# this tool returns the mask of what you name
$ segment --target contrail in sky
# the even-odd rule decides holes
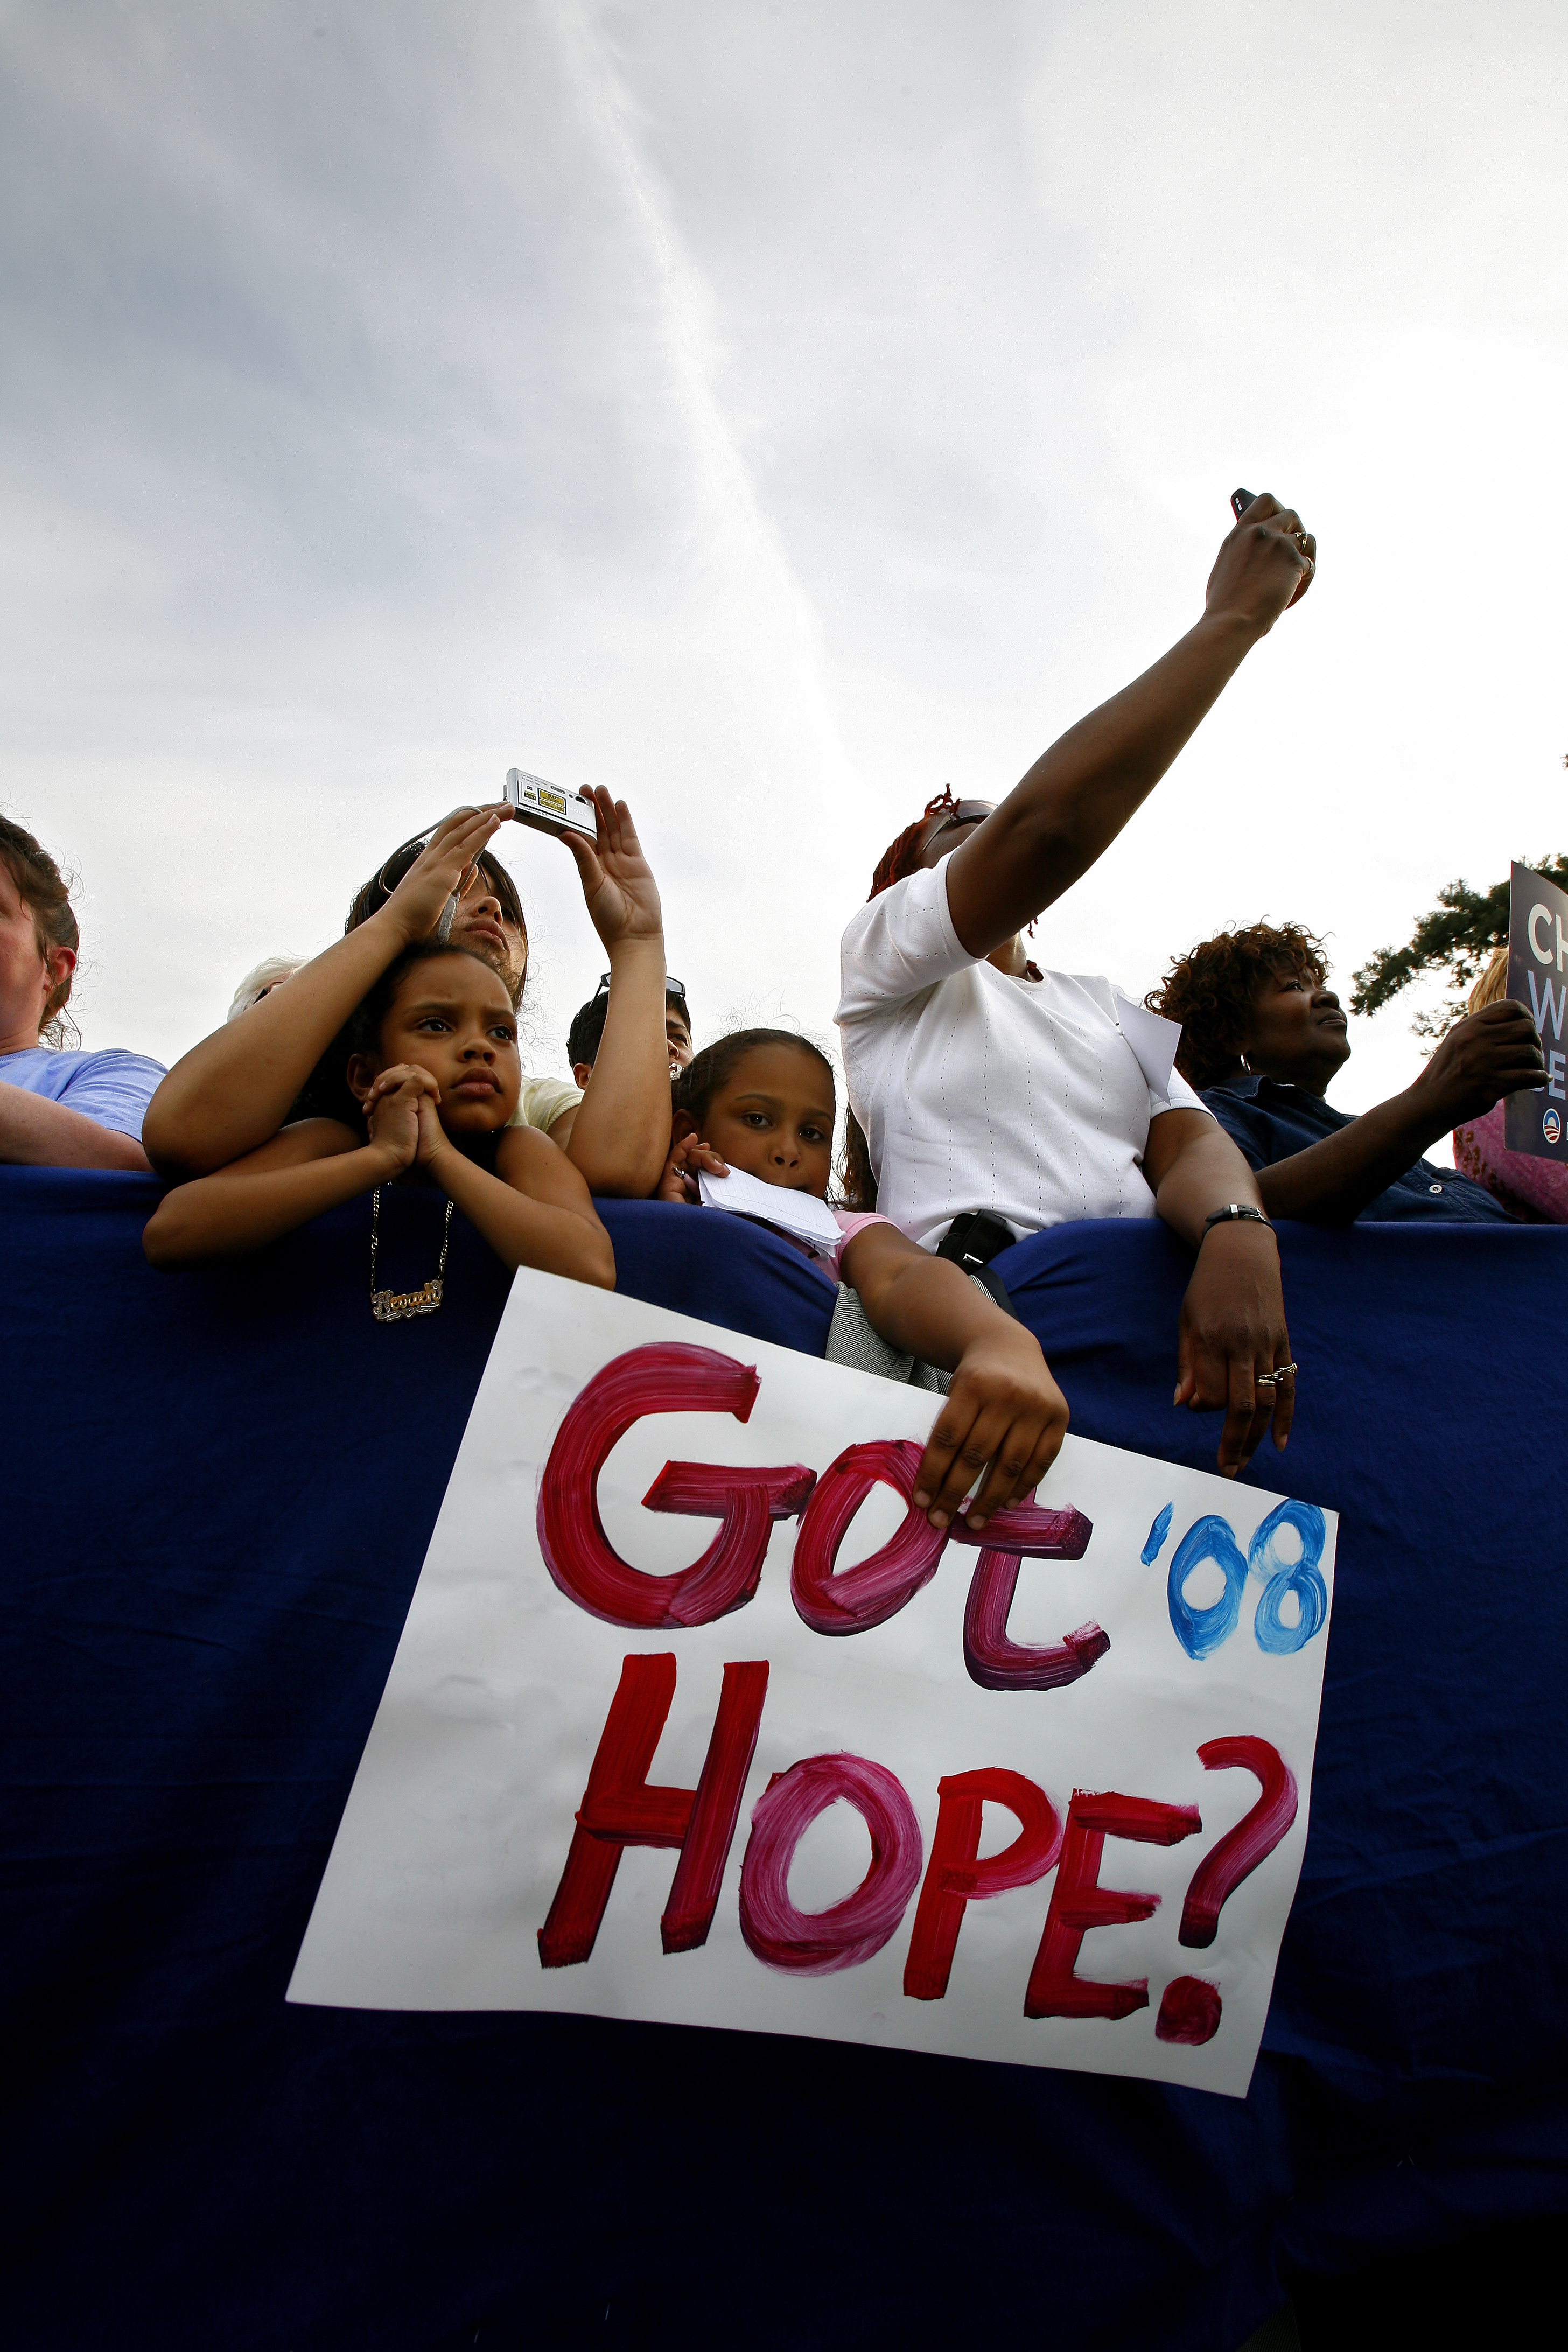
[[[844,778],[850,767],[826,694],[821,626],[815,606],[798,582],[781,541],[761,509],[750,470],[713,385],[714,300],[676,225],[668,197],[638,147],[637,107],[596,12],[580,0],[552,0],[546,12],[568,79],[639,247],[642,267],[636,271],[654,293],[649,326],[668,358],[668,387],[684,427],[690,466],[687,543],[692,562],[714,605],[714,626],[742,674],[733,681],[752,706],[752,719],[787,740],[792,767],[808,749],[818,784]]]

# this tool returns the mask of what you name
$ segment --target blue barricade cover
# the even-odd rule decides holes
[[[1464,2225],[1568,2204],[1566,1627],[1558,1480],[1568,1413],[1568,1232],[1407,1227],[1282,1234],[1300,1418],[1283,1463],[1266,1446],[1249,1476],[1342,1513],[1310,1838],[1261,2059],[1246,2103],[1144,2084],[758,2036],[530,2015],[388,2015],[288,2008],[283,1993],[395,1644],[507,1288],[503,1270],[459,1217],[442,1313],[389,1329],[368,1314],[368,1202],[353,1203],[256,1258],[204,1274],[154,1275],[139,1250],[156,1185],[126,1176],[3,1169],[8,1464],[4,1619],[5,1999],[10,2027],[7,2336],[25,2346],[431,2347],[612,2340],[838,2347],[944,2335],[1131,2347],[1235,2347],[1279,2302],[1281,2265],[1341,2269],[1367,2249],[1435,2243]],[[1173,1411],[1175,1321],[1188,1261],[1158,1223],[1060,1227],[997,1261],[1089,1437],[1210,1466],[1218,1422]],[[605,1203],[623,1289],[735,1330],[821,1352],[833,1294],[788,1246],[740,1223],[656,1203]],[[421,1282],[438,1252],[437,1202],[411,1195],[388,1204],[381,1280]]]

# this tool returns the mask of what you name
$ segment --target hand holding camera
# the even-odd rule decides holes
[[[1205,612],[1210,618],[1239,618],[1258,636],[1267,634],[1277,619],[1306,593],[1316,569],[1316,541],[1294,509],[1283,507],[1269,492],[1253,496],[1238,489],[1231,499],[1237,523],[1222,546],[1205,590]]]
[[[657,885],[644,856],[626,804],[600,787],[576,793],[515,767],[507,772],[506,798],[518,822],[561,838],[576,863],[589,915],[606,950],[637,940],[662,941],[662,915]]]
[[[663,961],[662,910],[657,882],[646,859],[626,802],[615,800],[606,789],[595,788],[589,795],[597,821],[597,836],[592,847],[576,830],[561,835],[576,865],[590,918],[614,965],[616,950],[641,943],[658,946],[661,990]]]
[[[412,945],[436,933],[448,908],[455,908],[471,879],[478,858],[511,812],[504,802],[476,809],[465,806],[453,812],[437,826],[422,850],[389,894],[383,910],[401,932],[405,944]]]

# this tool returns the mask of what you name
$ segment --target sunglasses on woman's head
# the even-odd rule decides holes
[[[994,813],[995,804],[984,800],[965,799],[932,811],[927,820],[917,843],[915,856],[921,856],[933,842],[947,829],[982,822]]]
[[[428,845],[431,835],[427,833],[412,837],[391,855],[374,879],[384,900],[392,896]],[[476,873],[482,872],[490,891],[497,898],[506,919],[521,926],[521,908],[509,884],[503,887],[497,875],[476,860],[468,871],[458,895],[465,897]]]
[[[392,854],[375,877],[375,887],[388,898],[409,873],[426,845],[428,835],[421,835],[411,838]]]

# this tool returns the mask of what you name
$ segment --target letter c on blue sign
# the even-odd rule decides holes
[[[1230,1636],[1237,1625],[1248,1570],[1229,1522],[1219,1515],[1207,1515],[1197,1520],[1182,1539],[1172,1559],[1168,1580],[1168,1607],[1173,1628],[1188,1655],[1198,1662],[1205,1658]],[[1184,1599],[1184,1587],[1190,1571],[1207,1559],[1216,1563],[1225,1577],[1225,1591],[1209,1608],[1194,1611]],[[1304,1601],[1301,1618],[1305,1622],[1307,1612]],[[1294,1636],[1297,1628],[1283,1629]]]
[[[1543,905],[1538,904],[1531,908],[1528,920],[1527,928],[1531,950],[1536,960],[1549,965],[1553,958],[1550,946],[1544,950],[1539,946],[1536,936],[1536,927],[1539,922],[1550,921],[1550,909]]]

